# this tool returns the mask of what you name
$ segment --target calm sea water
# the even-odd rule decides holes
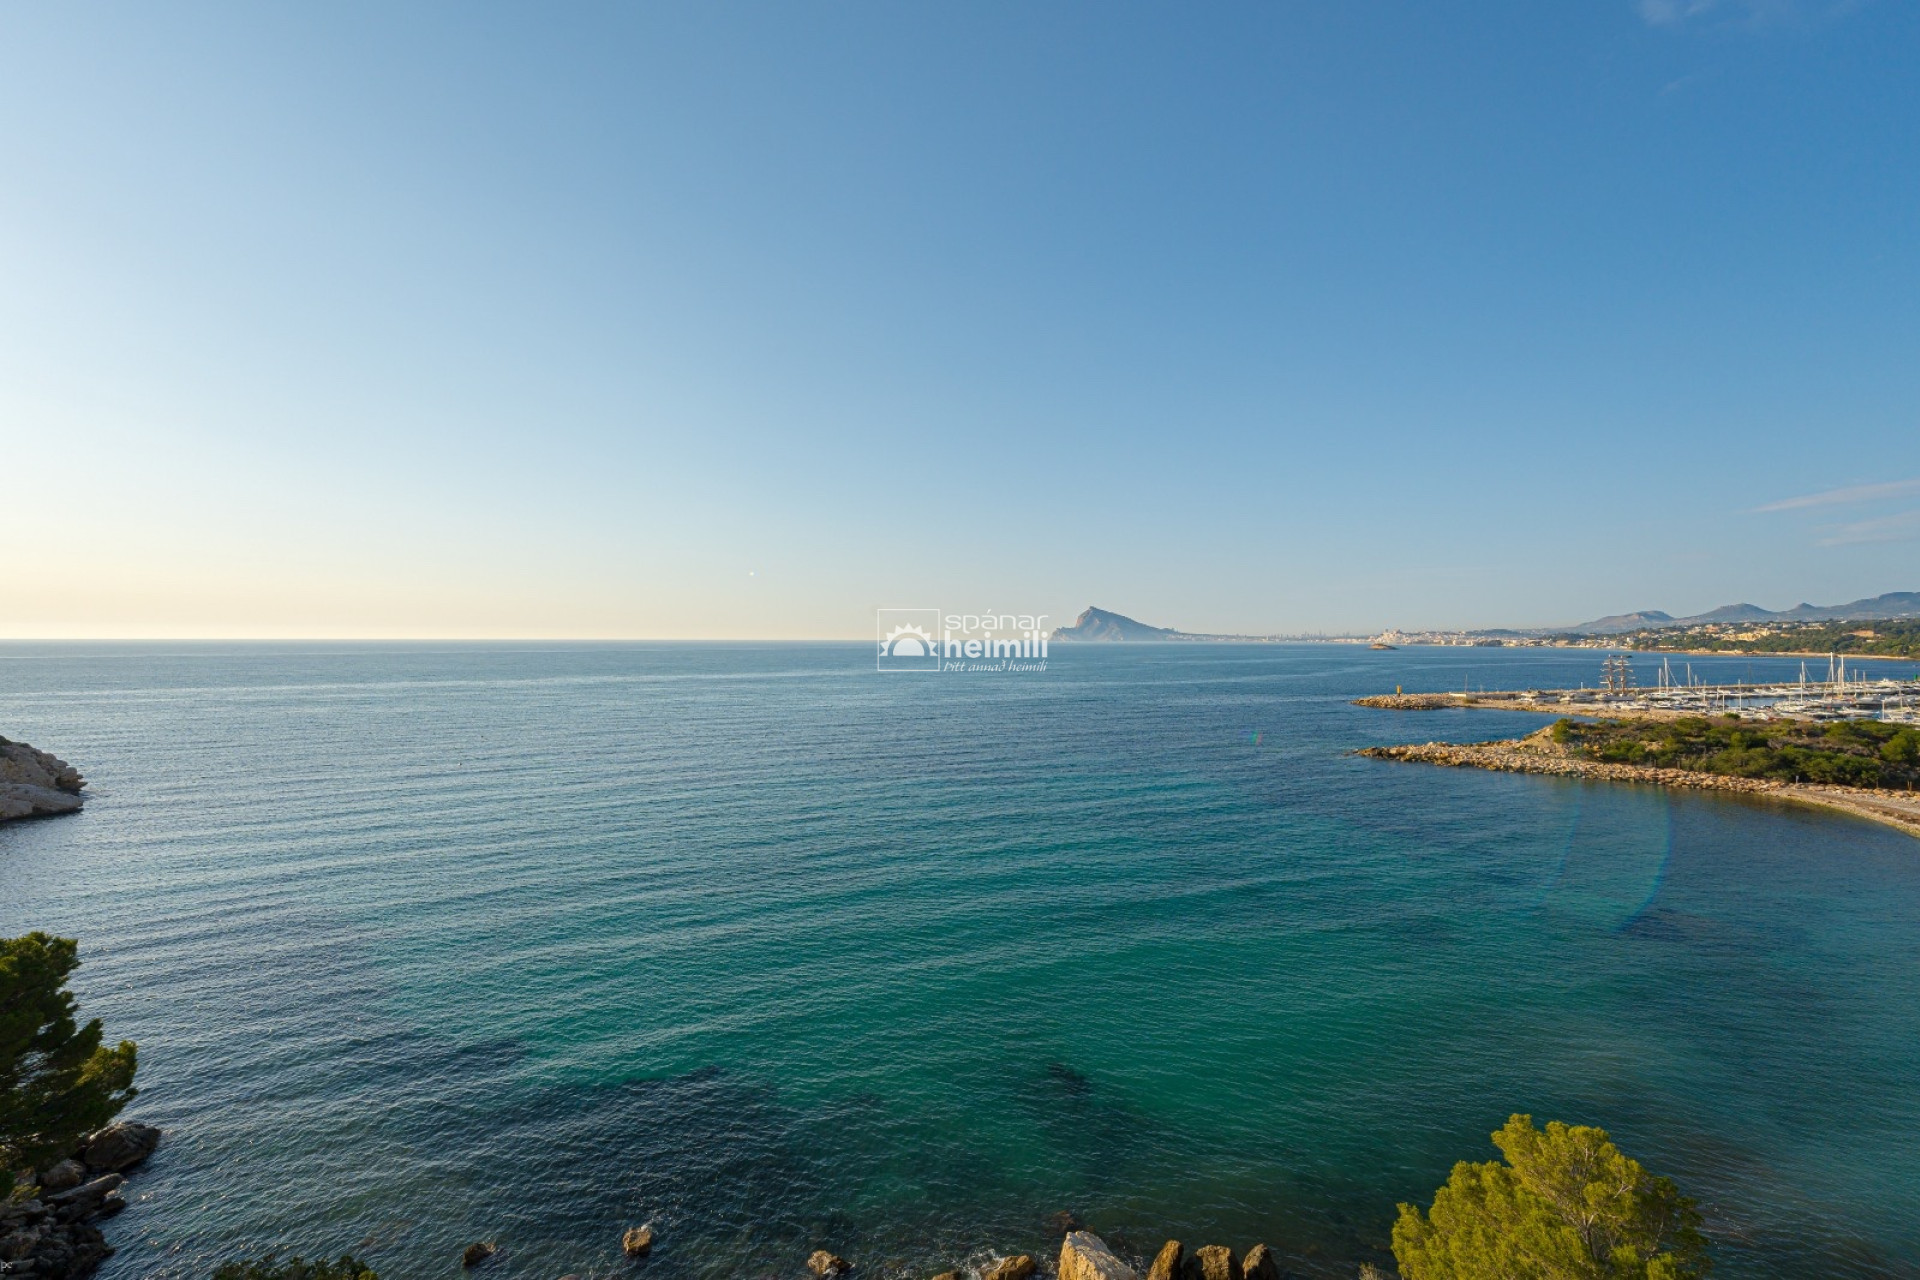
[[[865,646],[14,646],[0,647],[0,730],[75,761],[95,788],[83,816],[0,827],[0,934],[43,928],[83,940],[83,1007],[142,1046],[140,1115],[170,1133],[109,1235],[120,1248],[105,1277],[203,1277],[216,1259],[270,1246],[362,1254],[391,1279],[454,1275],[463,1242],[498,1239],[497,1277],[613,1273],[624,1227],[655,1224],[651,1277],[795,1276],[813,1247],[836,1249],[876,1276],[923,1276],[993,1251],[1053,1252],[1049,1217],[1070,1210],[1124,1251],[1146,1255],[1164,1238],[1277,1246],[1295,1274],[1337,1276],[1384,1255],[1396,1200],[1427,1200],[1457,1158],[1489,1158],[1488,1134],[1512,1111],[1607,1126],[1626,1149],[1704,1200],[1724,1276],[1920,1276],[1920,840],[1851,819],[1748,800],[1355,760],[1346,751],[1373,742],[1502,736],[1543,722],[1507,712],[1371,712],[1346,703],[1368,691],[1591,682],[1599,660],[1586,653],[1229,646],[1065,648],[1044,675],[877,676]],[[1695,667],[1744,675],[1745,658]]]

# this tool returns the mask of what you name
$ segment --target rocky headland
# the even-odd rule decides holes
[[[1186,638],[1175,629],[1153,626],[1091,605],[1081,614],[1073,625],[1053,629],[1050,639],[1054,641],[1109,642],[1155,642]]]
[[[142,1124],[120,1121],[87,1137],[71,1156],[38,1173],[9,1200],[0,1200],[0,1277],[34,1277],[38,1280],[82,1280],[113,1253],[97,1223],[124,1210],[128,1204],[122,1192],[127,1173],[148,1158],[160,1142],[161,1130]]]
[[[52,755],[25,744],[0,737],[0,821],[73,812],[82,808],[85,781],[76,769]]]
[[[1049,638],[1056,642],[1200,642],[1223,643],[1269,642],[1283,638],[1276,636],[1201,633],[1191,633],[1172,628],[1153,626],[1099,607],[1090,606],[1079,615],[1074,624],[1053,629]]]
[[[1361,749],[1354,754],[1370,758],[1691,789],[1729,791],[1839,810],[1920,836],[1920,793],[1869,788],[1833,786],[1724,775],[1696,770],[1600,761],[1576,757],[1552,738],[1552,725],[1521,738],[1462,744],[1433,742]]]

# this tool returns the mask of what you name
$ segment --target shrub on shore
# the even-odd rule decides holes
[[[1910,790],[1920,783],[1920,730],[1889,723],[1861,720],[1827,723],[1788,720],[1757,722],[1708,720],[1702,716],[1655,722],[1615,720],[1579,722],[1564,719],[1553,725],[1551,738],[1575,756],[1601,761],[1687,769],[1730,776]]]
[[[1696,1205],[1665,1178],[1655,1177],[1617,1149],[1602,1129],[1551,1122],[1542,1132],[1527,1115],[1516,1115],[1491,1137],[1508,1162],[1458,1163],[1427,1214],[1402,1203],[1392,1235],[1394,1255],[1406,1280],[1481,1280],[1492,1275],[1517,1280],[1697,1280],[1711,1267]]]

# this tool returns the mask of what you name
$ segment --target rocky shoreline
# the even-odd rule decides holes
[[[1920,836],[1920,793],[1862,788],[1852,788],[1739,777],[1690,770],[1589,760],[1574,757],[1552,739],[1550,726],[1524,738],[1463,744],[1434,742],[1362,749],[1354,753],[1362,757],[1511,772],[1654,785],[1665,787],[1736,792],[1838,810]]]
[[[81,792],[86,782],[76,769],[54,756],[25,744],[0,737],[0,821],[73,812],[79,810],[84,802]]]
[[[121,1121],[88,1136],[70,1157],[37,1174],[26,1194],[0,1201],[0,1277],[34,1277],[38,1280],[83,1280],[113,1253],[97,1223],[128,1207],[122,1192],[127,1172],[145,1161],[159,1143],[161,1131],[151,1126]]]
[[[1146,1269],[1144,1280],[1284,1280],[1275,1254],[1266,1244],[1256,1244],[1239,1257],[1227,1246],[1207,1245],[1188,1252],[1179,1240],[1167,1240]],[[1052,1273],[1055,1280],[1143,1280],[1142,1274],[1117,1254],[1098,1236],[1082,1228],[1068,1231]],[[979,1280],[1028,1280],[1044,1273],[1043,1264],[1025,1254],[1001,1258],[978,1272]],[[824,1280],[853,1271],[850,1262],[819,1251],[809,1259],[809,1269]],[[966,1272],[946,1271],[931,1280],[965,1280]]]
[[[114,1251],[96,1224],[125,1210],[125,1175],[152,1154],[161,1137],[160,1129],[122,1121],[87,1137],[72,1156],[39,1173],[22,1194],[0,1204],[0,1277],[32,1277],[36,1280],[86,1280]],[[973,1269],[943,1271],[931,1280],[1034,1280],[1037,1276],[1059,1280],[1288,1280],[1273,1250],[1261,1242],[1237,1257],[1230,1247],[1209,1244],[1189,1251],[1179,1240],[1167,1240],[1143,1272],[1115,1253],[1098,1235],[1077,1227],[1067,1232],[1054,1266],[1026,1254],[998,1257]],[[837,1280],[857,1274],[855,1264],[826,1250],[815,1250],[807,1260],[806,1269],[819,1280]],[[468,1244],[458,1259],[462,1270],[486,1269],[500,1251],[495,1242]],[[630,1229],[621,1241],[626,1258],[634,1261],[651,1253],[655,1238],[650,1227]],[[1384,1274],[1363,1266],[1361,1276]],[[561,1280],[582,1280],[577,1273]]]
[[[1275,1254],[1266,1244],[1257,1244],[1238,1257],[1227,1246],[1207,1245],[1188,1252],[1179,1240],[1167,1240],[1143,1274],[1113,1251],[1100,1237],[1089,1231],[1075,1228],[1067,1233],[1051,1275],[1056,1280],[1285,1280]],[[1024,1254],[999,1258],[977,1270],[978,1280],[1027,1280],[1049,1274],[1043,1262]],[[855,1272],[853,1263],[825,1251],[816,1251],[808,1260],[807,1269],[822,1280],[832,1280]],[[931,1280],[966,1280],[971,1273],[952,1270],[935,1275]]]
[[[1227,1246],[1206,1245],[1189,1252],[1179,1240],[1167,1240],[1143,1273],[1113,1251],[1100,1237],[1075,1225],[1067,1231],[1054,1266],[1027,1254],[1000,1256],[965,1270],[948,1270],[933,1276],[931,1280],[1229,1280],[1286,1280],[1294,1273],[1282,1271],[1275,1252],[1262,1242],[1238,1256]],[[821,1248],[806,1258],[806,1270],[819,1280],[836,1280],[857,1275],[858,1268],[846,1259]],[[484,1268],[500,1250],[494,1242],[480,1242],[467,1246],[459,1258],[462,1269]],[[650,1253],[654,1239],[650,1228],[630,1229],[622,1243],[628,1260]],[[1363,1265],[1359,1275],[1384,1280],[1384,1273]],[[583,1280],[577,1272],[560,1280]]]

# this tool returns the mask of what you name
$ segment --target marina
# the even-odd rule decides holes
[[[1899,724],[1920,724],[1920,680],[1866,674],[1849,666],[1844,655],[1830,656],[1825,672],[1817,672],[1802,661],[1797,679],[1710,683],[1693,672],[1691,663],[1663,656],[1650,685],[1640,684],[1629,656],[1617,653],[1604,659],[1597,685],[1558,689],[1492,690],[1466,688],[1453,693],[1396,694],[1360,699],[1358,705],[1404,710],[1474,707],[1627,718],[1667,718],[1691,716],[1730,716],[1745,720],[1800,720],[1822,722],[1870,720]]]
[[[1596,704],[1610,710],[1666,711],[1686,715],[1733,715],[1743,719],[1791,719],[1821,721],[1874,720],[1896,723],[1920,723],[1920,681],[1873,676],[1849,670],[1844,655],[1831,656],[1823,678],[1814,678],[1803,660],[1798,680],[1788,682],[1715,684],[1694,680],[1690,665],[1683,662],[1677,672],[1671,658],[1662,657],[1654,687],[1636,688],[1631,663],[1623,656],[1603,663],[1603,688],[1591,692]],[[1562,701],[1578,704],[1589,691],[1581,690],[1568,695],[1562,691]]]

